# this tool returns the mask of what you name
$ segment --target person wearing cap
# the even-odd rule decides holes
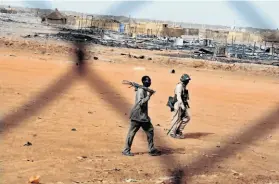
[[[180,79],[180,81],[176,86],[175,91],[174,102],[175,100],[174,107],[174,108],[172,112],[172,128],[170,131],[170,136],[174,138],[184,139],[183,131],[186,125],[190,120],[190,117],[188,112],[187,109],[190,108],[188,102],[189,98],[189,94],[187,89],[186,88],[186,87],[191,79],[189,75],[187,74],[183,74]]]

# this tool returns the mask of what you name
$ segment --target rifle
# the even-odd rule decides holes
[[[157,91],[155,91],[142,85],[138,84],[134,82],[126,81],[128,80],[124,80],[123,79],[122,84],[130,85],[129,89],[130,87],[134,87],[136,89],[141,88],[153,94]]]
[[[167,136],[173,128],[176,123],[175,121],[169,130],[168,129]]]

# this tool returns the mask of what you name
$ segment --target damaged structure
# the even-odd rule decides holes
[[[0,9],[0,13],[14,14],[17,14],[17,11],[9,6],[7,7],[9,8],[2,8]]]
[[[93,44],[98,44],[106,46],[138,49],[157,50],[177,50],[179,54],[166,53],[171,57],[185,57],[209,60],[216,60],[224,62],[236,62],[265,63],[271,64],[274,61],[279,61],[279,37],[279,33],[274,31],[266,32],[264,37],[258,32],[249,32],[246,30],[234,30],[218,29],[214,30],[210,29],[186,27],[179,26],[175,26],[171,23],[166,24],[165,22],[143,20],[127,19],[110,16],[99,16],[79,14],[64,15],[57,10],[50,12],[42,12],[45,14],[42,18],[42,22],[49,24],[62,24],[62,26],[54,26],[59,29],[59,33],[43,34],[45,33],[27,34],[24,38],[42,39],[46,37],[52,39],[68,41],[84,41]],[[11,22],[16,15],[3,15],[2,22]],[[17,20],[16,23],[24,23]]]
[[[161,32],[161,36],[168,37],[180,37],[185,34],[186,31],[185,28],[179,27],[171,27],[167,24],[163,24],[162,30]]]
[[[42,16],[42,23],[57,24],[66,24],[67,22],[67,17],[63,15],[61,15],[63,14],[59,12],[58,9],[55,9],[55,11],[45,16]]]

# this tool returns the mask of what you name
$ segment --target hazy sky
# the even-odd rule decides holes
[[[103,1],[89,0],[43,0],[39,1],[17,0],[1,0],[2,4],[14,6],[21,6],[45,8],[57,8],[60,10],[70,10],[87,13],[107,14],[128,16],[140,18],[147,18],[161,20],[167,20],[185,22],[207,24],[215,24],[231,26],[235,25],[238,26],[248,26],[264,28],[279,28],[279,13],[278,9],[279,5],[279,1],[227,1],[223,0],[215,1],[203,0],[205,1],[196,0],[172,1],[160,0],[154,1],[121,1],[107,0]]]

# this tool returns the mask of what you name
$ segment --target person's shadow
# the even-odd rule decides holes
[[[179,148],[175,149],[163,147],[159,147],[157,148],[161,151],[161,155],[177,154],[186,154],[186,152],[185,148]],[[137,152],[133,154],[137,155],[144,155],[149,153],[147,152]]]
[[[162,155],[177,154],[186,154],[186,152],[185,148],[179,148],[175,149],[163,147],[158,147],[162,154]],[[184,139],[201,139],[199,138],[204,137],[215,133],[199,132],[195,132],[193,133],[188,133],[184,134]],[[147,152],[137,152],[133,154],[137,155],[144,155],[149,153]]]
[[[198,139],[202,137],[204,137],[215,133],[200,132],[195,132],[193,133],[185,133],[184,135],[184,139]]]

